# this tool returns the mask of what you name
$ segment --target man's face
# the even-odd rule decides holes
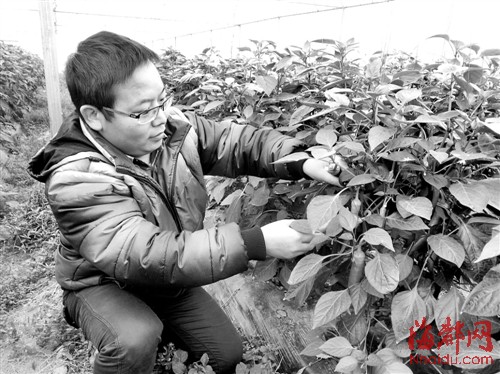
[[[138,158],[148,155],[161,146],[164,135],[166,116],[163,111],[159,110],[158,115],[154,121],[144,124],[140,124],[137,119],[131,118],[126,115],[115,113],[111,119],[104,122],[101,133],[108,141],[128,155]],[[149,62],[138,67],[128,80],[114,87],[115,101],[113,109],[121,112],[137,114],[161,104],[166,99],[166,93],[160,76],[153,63]]]

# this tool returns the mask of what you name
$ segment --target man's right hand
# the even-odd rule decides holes
[[[267,256],[270,256],[281,259],[290,259],[298,256],[312,250],[315,246],[311,242],[315,235],[301,233],[291,228],[290,225],[294,220],[280,220],[266,225],[261,228],[265,240]]]

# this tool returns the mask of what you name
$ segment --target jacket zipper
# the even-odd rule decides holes
[[[116,170],[124,173],[129,175],[146,184],[157,192],[171,213],[174,219],[177,228],[180,233],[183,229],[182,224],[178,213],[175,207],[168,197],[164,194],[160,187],[156,185],[156,183],[150,179],[132,172],[126,168],[120,167]]]

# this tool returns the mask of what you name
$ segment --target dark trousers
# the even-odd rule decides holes
[[[120,288],[113,282],[76,291],[64,292],[64,302],[68,315],[82,330],[84,334],[98,350],[94,363],[94,374],[122,373],[139,374],[150,374],[154,367],[157,348],[162,339],[164,343],[175,342],[176,346],[189,351],[189,361],[196,361],[206,352],[210,358],[209,363],[217,374],[232,373],[242,357],[242,343],[239,335],[229,319],[219,306],[204,289],[200,287],[181,290],[173,295],[146,294]]]

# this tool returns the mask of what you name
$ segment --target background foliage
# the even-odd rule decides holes
[[[207,180],[214,208],[222,210],[223,220],[250,226],[281,218],[298,218],[295,229],[316,234],[316,251],[296,261],[271,260],[258,264],[253,273],[258,279],[278,282],[286,288],[285,298],[296,301],[298,306],[308,302],[316,304],[312,328],[323,330],[322,337],[305,349],[302,354],[337,360],[337,372],[403,373],[428,369],[425,365],[411,365],[410,355],[443,356],[449,346],[440,342],[445,326],[463,326],[464,334],[477,332],[480,321],[490,322],[493,337],[491,357],[498,358],[500,354],[498,339],[500,307],[499,277],[500,231],[499,166],[500,50],[483,50],[477,45],[466,45],[445,35],[435,35],[448,41],[455,52],[454,59],[425,64],[404,53],[389,54],[377,53],[366,63],[355,59],[356,43],[352,40],[345,42],[324,39],[279,50],[272,41],[252,41],[252,48],[241,48],[244,57],[224,59],[211,48],[190,61],[174,50],[165,50],[162,61],[163,75],[179,106],[215,120],[250,124],[259,128],[271,128],[300,139],[309,146],[308,153],[295,154],[277,162],[285,162],[310,156],[335,162],[341,169],[340,178],[343,189],[306,180],[295,182],[246,177],[233,180],[215,177]],[[408,349],[424,332],[432,335],[434,342],[425,352]],[[477,345],[461,343],[459,357],[487,352],[479,350]],[[473,369],[491,370],[491,365],[474,365]],[[455,370],[469,370],[473,366],[457,364]],[[451,373],[451,367],[444,365],[440,370]]]

